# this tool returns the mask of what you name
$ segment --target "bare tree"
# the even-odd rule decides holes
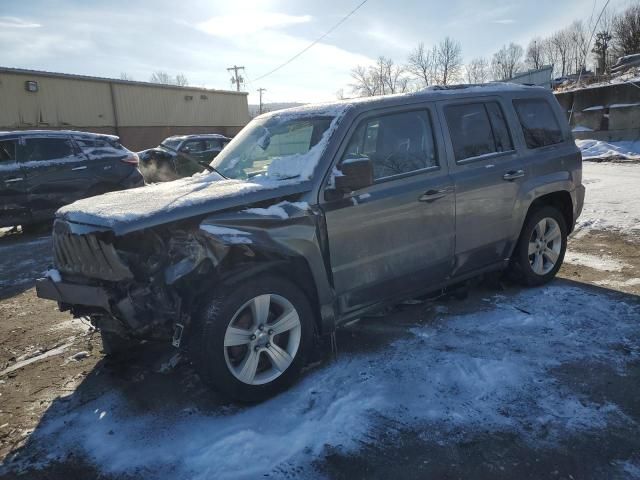
[[[365,97],[378,95],[377,75],[371,73],[371,69],[360,65],[351,70],[352,83],[349,85],[352,91],[356,96]]]
[[[380,56],[374,65],[369,67],[359,66],[355,67],[351,72],[351,76],[353,81],[350,85],[353,93],[359,96],[372,96],[407,92],[409,82],[405,70],[402,66],[396,64],[392,59],[382,56]]]
[[[571,39],[566,29],[557,32],[551,36],[550,41],[554,48],[557,55],[557,59],[560,65],[559,73],[563,76],[569,75],[570,55],[571,51]]]
[[[187,86],[188,84],[188,80],[186,76],[183,74],[181,73],[177,75],[175,79],[175,84],[179,86]]]
[[[135,79],[131,75],[125,72],[121,72],[120,77],[121,80],[129,81],[133,81]]]
[[[588,51],[586,51],[587,47],[589,34],[582,21],[578,20],[572,23],[568,29],[567,32],[571,45],[570,50],[571,64],[570,68],[572,72],[577,74],[585,68],[584,64],[586,60]]]
[[[526,52],[525,58],[525,62],[526,66],[530,69],[537,70],[544,66],[544,43],[542,39],[538,37],[536,37],[529,42]]]
[[[479,57],[471,60],[465,67],[467,80],[469,84],[477,84],[486,83],[489,79],[489,63],[484,57]]]
[[[165,85],[169,85],[173,83],[171,76],[166,72],[164,71],[156,71],[151,75],[150,80],[151,83],[156,83]]]
[[[598,32],[595,36],[594,46],[592,52],[596,55],[597,65],[597,73],[601,75],[608,71],[610,66],[608,60],[608,52],[612,38],[612,35],[608,31],[604,30]]]
[[[613,22],[613,31],[615,39],[616,52],[620,55],[628,55],[636,53],[640,53],[640,4],[636,4],[627,8],[616,17]]]
[[[422,86],[428,86],[438,82],[437,60],[437,49],[435,46],[429,50],[425,49],[424,43],[420,43],[409,55],[407,69],[409,73],[415,77]]]
[[[439,43],[437,47],[437,53],[436,60],[439,84],[446,85],[453,83],[459,80],[463,66],[461,43],[449,37],[447,37]]]
[[[492,61],[492,71],[495,80],[508,80],[521,70],[521,62],[524,52],[521,46],[512,42],[507,46],[503,46],[498,52],[494,53]]]

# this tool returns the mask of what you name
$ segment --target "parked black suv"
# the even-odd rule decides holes
[[[116,354],[136,339],[155,339],[186,348],[203,378],[238,400],[260,400],[287,386],[298,376],[316,336],[331,333],[339,325],[385,305],[442,288],[483,273],[505,269],[527,286],[550,282],[562,264],[568,236],[583,206],[582,160],[561,109],[551,93],[543,88],[499,85],[427,90],[417,93],[297,108],[263,115],[252,121],[211,164],[218,171],[134,191],[109,193],[94,201],[79,201],[58,211],[54,231],[55,265],[58,271],[37,282],[38,296],[59,301],[60,308],[88,318],[101,330],[106,353]]]
[[[218,134],[202,134],[200,135],[188,135],[168,137],[157,147],[138,152],[141,163],[141,170],[147,182],[154,182],[169,181],[188,176],[205,170],[205,166],[211,162],[232,139]]]
[[[123,147],[116,136],[70,131],[44,131],[31,131],[0,132],[0,226],[22,225],[24,229],[50,221],[60,207],[76,200],[101,194],[109,191],[125,189],[144,185],[144,180],[138,169],[138,158],[136,154]]]

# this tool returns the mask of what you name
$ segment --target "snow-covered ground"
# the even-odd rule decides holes
[[[592,229],[621,231],[626,234],[635,235],[640,235],[640,163],[627,164],[613,163],[600,163],[584,162],[583,167],[583,183],[586,188],[586,195],[584,207],[582,214],[578,221],[578,230],[584,230]]]
[[[571,365],[605,364],[620,376],[625,374],[628,364],[640,359],[640,351],[631,339],[637,334],[640,306],[581,288],[559,285],[527,290],[510,297],[499,295],[484,299],[484,307],[471,314],[449,315],[447,305],[429,305],[431,319],[406,330],[403,337],[375,352],[342,354],[339,360],[307,375],[304,380],[287,392],[258,406],[222,408],[211,414],[192,409],[142,412],[120,392],[109,393],[73,410],[49,411],[48,418],[32,436],[33,447],[41,453],[30,458],[42,464],[80,455],[94,463],[101,472],[118,475],[144,472],[144,478],[261,478],[265,474],[277,472],[276,477],[301,470],[315,478],[313,463],[332,447],[344,454],[357,454],[362,445],[374,441],[379,430],[392,423],[395,434],[403,430],[417,431],[423,441],[445,446],[471,440],[477,435],[500,433],[509,434],[537,448],[552,447],[570,436],[595,433],[631,422],[619,406],[604,399],[595,400],[582,396],[558,379],[555,372]]]
[[[640,140],[636,141],[627,141],[609,142],[597,140],[586,139],[584,140],[576,140],[576,145],[581,149],[584,160],[606,160],[604,159],[640,160]],[[581,131],[578,126],[573,131]]]

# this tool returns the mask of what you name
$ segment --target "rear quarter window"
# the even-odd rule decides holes
[[[90,155],[113,154],[114,150],[118,150],[118,154],[123,152],[124,148],[118,141],[108,138],[102,138],[98,137],[94,138],[84,137],[75,137],[74,139],[79,148],[85,153]]]
[[[562,143],[564,139],[560,125],[548,101],[541,99],[517,99],[512,102],[519,119],[527,147],[530,149],[534,149],[556,144]]]
[[[5,165],[16,162],[16,140],[2,140],[0,143],[0,165]]]

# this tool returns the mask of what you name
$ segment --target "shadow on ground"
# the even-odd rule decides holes
[[[0,300],[14,296],[33,287],[35,283],[35,279],[41,277],[43,272],[52,264],[52,246],[50,234],[39,234],[35,235],[20,233],[9,234],[5,233],[0,236]]]
[[[304,477],[355,478],[640,478],[640,439],[637,434],[640,410],[640,298],[562,279],[543,289],[523,291],[515,288],[475,287],[464,301],[448,298],[399,306],[381,317],[366,318],[337,332],[338,358],[311,369],[295,388],[261,405],[245,406],[231,404],[203,385],[186,360],[168,369],[176,352],[156,345],[146,345],[128,362],[116,365],[100,362],[71,396],[56,399],[24,446],[9,455],[0,471],[3,479],[130,478],[292,478]]]

